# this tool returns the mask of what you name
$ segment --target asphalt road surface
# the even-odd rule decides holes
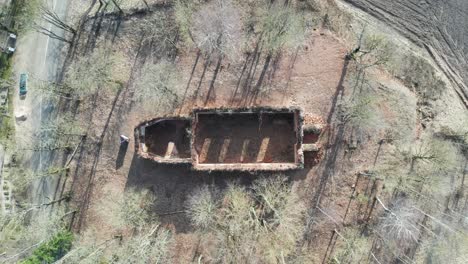
[[[25,35],[19,36],[18,41],[17,50],[14,57],[14,74],[18,81],[20,73],[28,73],[30,80],[28,86],[28,93],[24,99],[19,98],[18,89],[18,85],[15,86],[15,93],[14,102],[15,116],[23,114],[28,118],[24,121],[16,121],[16,141],[24,148],[32,148],[35,143],[33,137],[34,132],[40,127],[41,122],[47,119],[51,107],[43,98],[40,92],[34,89],[35,83],[39,80],[47,80],[51,81],[55,80],[63,61],[63,53],[59,51],[64,44],[59,41],[32,30]],[[34,187],[31,195],[33,202],[40,203],[52,197],[55,190],[55,181],[48,179],[39,181]],[[42,151],[38,152],[25,151],[25,166],[35,171],[47,169],[49,157],[48,153]],[[61,18],[65,18],[67,11],[69,0],[48,0],[49,7],[55,11]],[[59,35],[63,35],[63,32],[49,25],[43,25],[52,30]]]

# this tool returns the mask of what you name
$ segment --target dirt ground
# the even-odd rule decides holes
[[[114,23],[108,27],[104,26],[99,33],[108,41],[112,41],[112,49],[123,51],[132,69],[130,80],[121,91],[101,91],[96,99],[97,104],[84,103],[83,108],[92,110],[90,116],[83,116],[83,124],[90,128],[88,139],[80,148],[72,168],[71,177],[65,179],[73,192],[72,206],[79,211],[74,223],[75,230],[84,235],[89,233],[99,243],[119,234],[121,230],[116,229],[109,217],[108,211],[125,192],[131,189],[149,189],[156,195],[154,210],[163,226],[174,231],[173,263],[192,263],[199,249],[200,239],[185,213],[187,196],[195,189],[206,184],[214,184],[221,189],[230,181],[239,181],[247,186],[261,174],[230,172],[200,172],[191,170],[189,165],[165,165],[138,158],[134,151],[134,140],[124,149],[119,144],[119,135],[124,134],[132,138],[134,128],[143,121],[157,117],[178,115],[187,116],[193,108],[206,107],[268,106],[279,107],[299,106],[303,109],[307,117],[324,123],[323,133],[319,136],[305,134],[304,143],[318,143],[321,147],[318,157],[305,157],[305,169],[283,173],[294,182],[293,188],[311,208],[317,204],[321,205],[311,213],[313,224],[304,247],[310,255],[310,263],[322,263],[334,229],[360,225],[368,216],[371,198],[350,200],[351,195],[370,194],[375,182],[371,176],[356,176],[360,172],[383,166],[396,150],[388,144],[378,144],[382,135],[382,130],[366,137],[366,141],[354,151],[348,148],[352,139],[339,122],[331,122],[343,93],[349,92],[346,80],[350,73],[343,61],[349,45],[328,30],[316,29],[299,49],[287,52],[273,59],[259,94],[251,94],[246,87],[257,82],[264,63],[264,56],[256,62],[251,55],[246,55],[237,61],[222,60],[216,74],[217,58],[208,59],[194,50],[181,47],[175,60],[180,73],[180,84],[177,90],[183,104],[173,111],[156,107],[151,111],[141,109],[133,99],[139,67],[146,62],[160,59],[158,47],[143,43],[141,33],[130,18],[120,24]],[[458,18],[468,6],[463,0],[438,1],[398,0],[391,1],[377,0],[344,0],[394,27],[405,36],[423,46],[428,43],[428,36],[437,36],[430,39],[435,48],[456,54],[456,43],[465,43],[466,24],[451,23],[450,20],[465,21]],[[391,76],[376,72],[377,89],[380,93],[378,103],[388,127],[394,127],[410,137],[418,135],[417,104],[414,93]],[[437,10],[447,10],[445,22],[433,28],[433,16],[426,15]],[[449,57],[453,64],[464,56]],[[84,35],[82,46],[86,46],[87,39]],[[119,27],[118,34],[114,35],[114,27]],[[437,30],[436,35],[428,33]]]
[[[242,71],[245,64],[249,70],[252,63],[251,58],[248,57],[236,64],[228,62],[223,63],[220,71],[214,81],[214,95],[207,99],[210,85],[213,80],[213,76],[215,65],[210,61],[206,61],[202,58],[196,59],[196,53],[186,54],[178,58],[178,64],[185,69],[184,79],[186,83],[186,98],[180,112],[187,114],[195,107],[214,107],[218,106],[231,107],[249,105],[282,106],[298,106],[304,109],[305,113],[309,113],[322,117],[327,115],[332,103],[332,99],[340,80],[343,67],[346,48],[337,38],[325,31],[321,33],[315,31],[304,45],[295,52],[287,53],[277,58],[276,63],[269,70],[265,84],[265,92],[255,98],[248,94],[241,98],[245,94],[242,90],[247,78],[248,74]],[[257,79],[262,66],[259,62],[256,70],[252,69],[251,78]],[[207,71],[203,75],[203,69],[208,64]],[[194,69],[194,75],[187,75]]]
[[[72,187],[75,194],[75,202],[83,212],[83,216],[77,220],[75,226],[80,230],[99,227],[96,231],[95,236],[102,239],[114,235],[115,231],[102,213],[102,204],[121,194],[128,188],[144,189],[148,188],[154,192],[158,198],[154,208],[157,213],[162,213],[183,211],[185,207],[185,199],[199,185],[216,182],[220,186],[225,185],[227,181],[237,179],[248,183],[257,177],[248,173],[210,173],[194,172],[188,167],[184,167],[156,164],[150,161],[139,159],[135,154],[132,140],[125,151],[119,151],[119,134],[132,135],[136,125],[145,120],[159,116],[179,114],[188,115],[194,107],[233,107],[241,105],[241,100],[232,98],[241,74],[243,63],[250,63],[247,61],[236,64],[223,62],[221,70],[214,81],[215,94],[205,105],[207,93],[212,82],[215,66],[202,58],[197,58],[196,51],[188,51],[180,55],[177,59],[185,89],[184,93],[186,97],[182,106],[171,113],[166,112],[152,113],[144,112],[132,103],[131,96],[133,88],[131,84],[119,94],[102,93],[91,120],[95,132],[94,138],[103,140],[101,145],[93,145],[78,156]],[[250,106],[300,106],[309,114],[324,119],[328,116],[336,90],[342,81],[341,76],[346,48],[330,32],[315,32],[307,42],[307,48],[298,49],[297,54],[285,54],[277,60],[274,71],[270,69],[268,83],[272,87],[250,104]],[[160,221],[175,230],[177,244],[197,238],[186,215],[178,213],[159,217]],[[318,166],[288,173],[293,180],[312,182],[318,174]],[[175,263],[187,263],[194,251],[188,251],[177,256]],[[312,188],[312,183],[297,183]],[[203,74],[204,66],[208,68]],[[253,78],[258,78],[258,72]]]
[[[240,114],[236,115],[222,114],[199,114],[194,140],[194,145],[199,157],[199,163],[295,163],[295,152],[294,147],[297,142],[296,132],[294,126],[294,114],[273,114],[263,113],[260,121],[259,114],[254,113],[252,114]]]
[[[129,189],[150,189],[157,197],[154,209],[163,225],[175,231],[174,263],[190,263],[197,250],[198,236],[184,213],[187,197],[194,189],[205,184],[215,184],[221,188],[229,181],[236,180],[247,185],[259,175],[250,173],[228,172],[195,172],[188,166],[157,164],[149,160],[139,159],[134,152],[134,141],[130,142],[128,148],[122,150],[118,144],[119,134],[132,135],[135,127],[142,121],[161,116],[188,115],[195,107],[233,107],[244,106],[301,107],[307,116],[317,120],[329,120],[335,113],[338,99],[345,89],[346,68],[344,62],[346,47],[340,40],[327,30],[318,30],[313,32],[305,44],[295,51],[276,57],[267,72],[262,91],[258,94],[252,94],[248,89],[248,84],[257,81],[265,58],[257,63],[247,55],[238,62],[222,61],[216,75],[217,61],[205,59],[192,49],[181,49],[176,59],[181,75],[180,94],[183,98],[181,106],[173,111],[158,110],[144,111],[133,102],[134,81],[138,76],[138,71],[133,72],[130,81],[122,91],[110,93],[106,92],[99,93],[99,103],[89,119],[93,129],[89,140],[101,141],[80,152],[71,182],[74,193],[74,203],[82,213],[75,223],[75,229],[81,232],[90,229],[95,229],[94,236],[103,241],[117,233],[103,211],[102,205],[108,203]],[[366,168],[368,161],[376,159],[378,136],[371,137],[365,150],[354,153],[345,149],[347,139],[342,127],[338,124],[327,124],[320,138],[307,138],[312,142],[318,141],[324,149],[321,163],[306,163],[304,169],[285,173],[294,183],[294,187],[307,203],[314,204],[320,198],[325,215],[316,211],[319,224],[311,232],[309,246],[319,262],[334,226],[329,216],[343,217],[358,172]],[[129,38],[135,31],[126,21],[121,26],[117,39],[122,41],[120,48],[127,50],[126,54],[135,66],[151,58],[151,51],[146,51],[135,38]],[[365,213],[360,210],[354,210],[358,205],[354,203],[350,206],[355,213],[352,217]],[[226,160],[239,160],[238,155],[226,155]],[[215,155],[204,157],[205,162],[213,162]],[[238,132],[235,125],[226,129],[234,134]],[[283,160],[291,160],[290,154],[280,157]],[[266,155],[273,163],[278,157]],[[288,141],[284,145],[285,150],[292,144]],[[206,133],[220,132],[207,129]],[[386,146],[381,151],[385,154]]]
[[[148,148],[148,151],[156,155],[164,157],[168,153],[169,157],[178,158],[190,158],[190,139],[187,131],[190,127],[190,121],[172,120],[165,121],[159,122],[151,126],[148,126],[145,130],[145,143]],[[169,154],[168,152],[169,144],[171,143],[175,144],[173,149]]]

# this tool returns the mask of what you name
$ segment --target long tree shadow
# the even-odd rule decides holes
[[[332,120],[334,114],[336,110],[337,104],[339,99],[343,93],[344,89],[344,83],[347,73],[350,60],[346,57],[344,61],[344,62],[341,75],[335,92],[333,96],[332,103],[327,119],[327,124],[330,124]]]
[[[98,8],[98,9],[95,14],[97,14],[95,16],[90,18],[94,21],[91,25],[91,29],[85,46],[85,53],[90,53],[94,48],[96,44],[96,42],[99,36],[105,16],[105,11],[107,7],[108,3],[106,2],[105,2],[104,6],[100,0],[100,4]],[[83,27],[87,23],[86,19],[84,22],[83,20]]]
[[[262,70],[258,79],[254,87],[250,87],[244,97],[245,102],[244,105],[252,105],[256,103],[258,96],[261,91],[265,77],[266,76],[269,69],[272,57],[271,53],[266,56],[264,64],[262,68]]]
[[[144,40],[145,38],[145,34],[142,34],[140,39],[138,45],[134,60],[133,59],[133,64],[131,68],[129,80],[128,80],[123,89],[121,98],[120,103],[117,107],[116,116],[120,125],[123,121],[126,115],[124,114],[128,113],[133,106],[134,102],[135,101],[131,99],[134,97],[134,89],[129,89],[133,86],[136,79],[138,70],[141,66],[145,64],[148,53],[145,50]]]
[[[253,80],[261,57],[262,48],[259,43],[261,42],[259,41],[258,41],[254,51],[253,55],[246,77],[242,86],[241,97],[240,95],[239,105],[245,105],[246,103],[247,97],[250,93],[250,92],[252,85]]]
[[[225,188],[229,182],[234,181],[242,184],[249,185],[256,177],[248,173],[224,172],[214,172],[210,173],[193,171],[189,165],[175,165],[159,164],[153,161],[140,158],[134,154],[131,164],[126,185],[126,189],[134,189],[138,190],[147,189],[153,191],[156,197],[156,201],[154,205],[154,212],[159,215],[159,219],[165,226],[173,226],[178,233],[183,233],[192,232],[193,228],[190,223],[190,219],[186,213],[187,205],[187,199],[191,193],[202,186],[209,185],[214,185],[220,189]]]
[[[290,62],[288,66],[287,79],[284,89],[282,100],[283,103],[286,98],[287,94],[286,92],[288,91],[291,81],[293,70],[296,63],[299,52],[299,48],[296,48],[293,58]]]
[[[211,54],[206,57],[205,56],[205,61],[203,70],[201,75],[200,78],[198,85],[193,95],[193,104],[196,104],[203,81],[207,70],[211,63]]]
[[[221,67],[221,63],[223,58],[223,56],[219,56],[215,70],[212,78],[208,92],[205,100],[204,105],[206,106],[210,100],[214,100],[216,97],[214,86],[216,79]]]
[[[210,184],[220,190],[225,189],[231,181],[249,187],[253,181],[265,174],[261,173],[254,174],[247,172],[224,171],[206,172],[200,172],[192,170],[190,165],[176,165],[160,164],[153,161],[141,158],[135,154],[132,160],[126,184],[126,190],[131,189],[141,190],[146,189],[150,190],[155,194],[156,198],[154,206],[154,211],[158,216],[163,225],[174,227],[176,232],[181,233],[186,233],[195,231],[186,212],[187,208],[187,199],[196,189]],[[292,181],[299,181],[304,179],[309,171],[309,169],[303,169],[281,173],[288,177]],[[265,173],[266,177],[271,176],[272,172]]]
[[[80,216],[78,221],[78,225],[77,227],[79,231],[84,224],[84,220],[87,210],[89,206],[89,201],[94,185],[94,180],[96,172],[97,167],[100,159],[104,138],[106,134],[116,106],[118,100],[123,89],[119,89],[113,101],[111,109],[109,113],[101,134],[96,145],[96,149],[93,153],[93,160],[90,172],[89,173],[88,180],[86,185],[86,189],[84,195],[81,200],[80,209]]]
[[[188,91],[197,65],[198,65],[199,60],[201,53],[198,49],[195,61],[192,67],[192,70],[183,95],[181,102],[181,106],[179,110],[179,115],[180,115],[183,108]]]
[[[123,20],[123,16],[118,16],[112,23],[108,30],[108,36],[112,37],[111,38],[111,43],[115,43],[115,41],[118,35],[119,30],[121,27]]]
[[[335,116],[336,108],[339,100],[342,96],[344,92],[344,83],[346,76],[349,63],[349,59],[345,59],[340,79],[338,83],[336,91],[334,95],[331,108],[327,118],[328,134],[327,143],[324,145],[329,149],[325,151],[323,159],[325,163],[323,166],[323,170],[319,179],[312,198],[308,214],[312,216],[316,215],[316,211],[319,206],[330,179],[335,174],[338,155],[342,149],[343,143],[347,127],[345,122],[334,126],[332,124],[333,119]],[[314,232],[312,224],[306,228],[305,233],[304,232],[305,241],[310,241],[311,234]],[[337,128],[336,133],[333,128],[333,127]]]
[[[344,83],[346,76],[349,63],[349,59],[345,58],[340,79],[337,86],[335,93],[333,97],[332,104],[330,111],[327,118],[328,132],[328,139],[327,146],[331,146],[331,149],[325,152],[324,159],[326,161],[323,173],[320,179],[316,194],[312,200],[312,205],[319,205],[321,196],[325,188],[330,177],[335,173],[336,163],[337,158],[338,154],[341,149],[343,141],[345,135],[346,125],[345,123],[337,125],[338,129],[335,135],[334,132],[331,128],[333,119],[339,99],[343,96],[344,90]]]
[[[248,53],[246,58],[245,59],[241,72],[240,76],[239,77],[236,86],[236,88],[233,93],[230,100],[230,104],[233,104],[237,95],[239,88],[244,76],[246,70],[251,56],[251,53]]]
[[[236,88],[232,95],[230,102],[232,105],[236,101],[236,97],[238,93],[240,87],[242,87],[240,98],[238,104],[241,105],[243,101],[244,96],[249,92],[251,85],[261,54],[261,47],[260,45],[261,41],[261,37],[256,43],[254,51],[252,53],[248,53],[243,66],[237,83]],[[244,75],[246,75],[244,80]]]

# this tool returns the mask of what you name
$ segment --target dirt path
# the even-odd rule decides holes
[[[464,0],[447,0],[445,1],[435,0],[341,0],[341,2],[355,8],[361,10],[394,29],[404,37],[425,50],[453,85],[458,95],[467,108],[468,106],[468,88],[465,84],[468,80],[468,67],[466,55],[465,55],[468,50],[468,25],[466,22],[466,15],[468,12],[468,1]]]

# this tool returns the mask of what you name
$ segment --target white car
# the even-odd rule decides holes
[[[16,42],[17,36],[15,34],[11,33],[10,32],[7,43],[7,48],[6,52],[9,53],[13,53],[16,49]]]

